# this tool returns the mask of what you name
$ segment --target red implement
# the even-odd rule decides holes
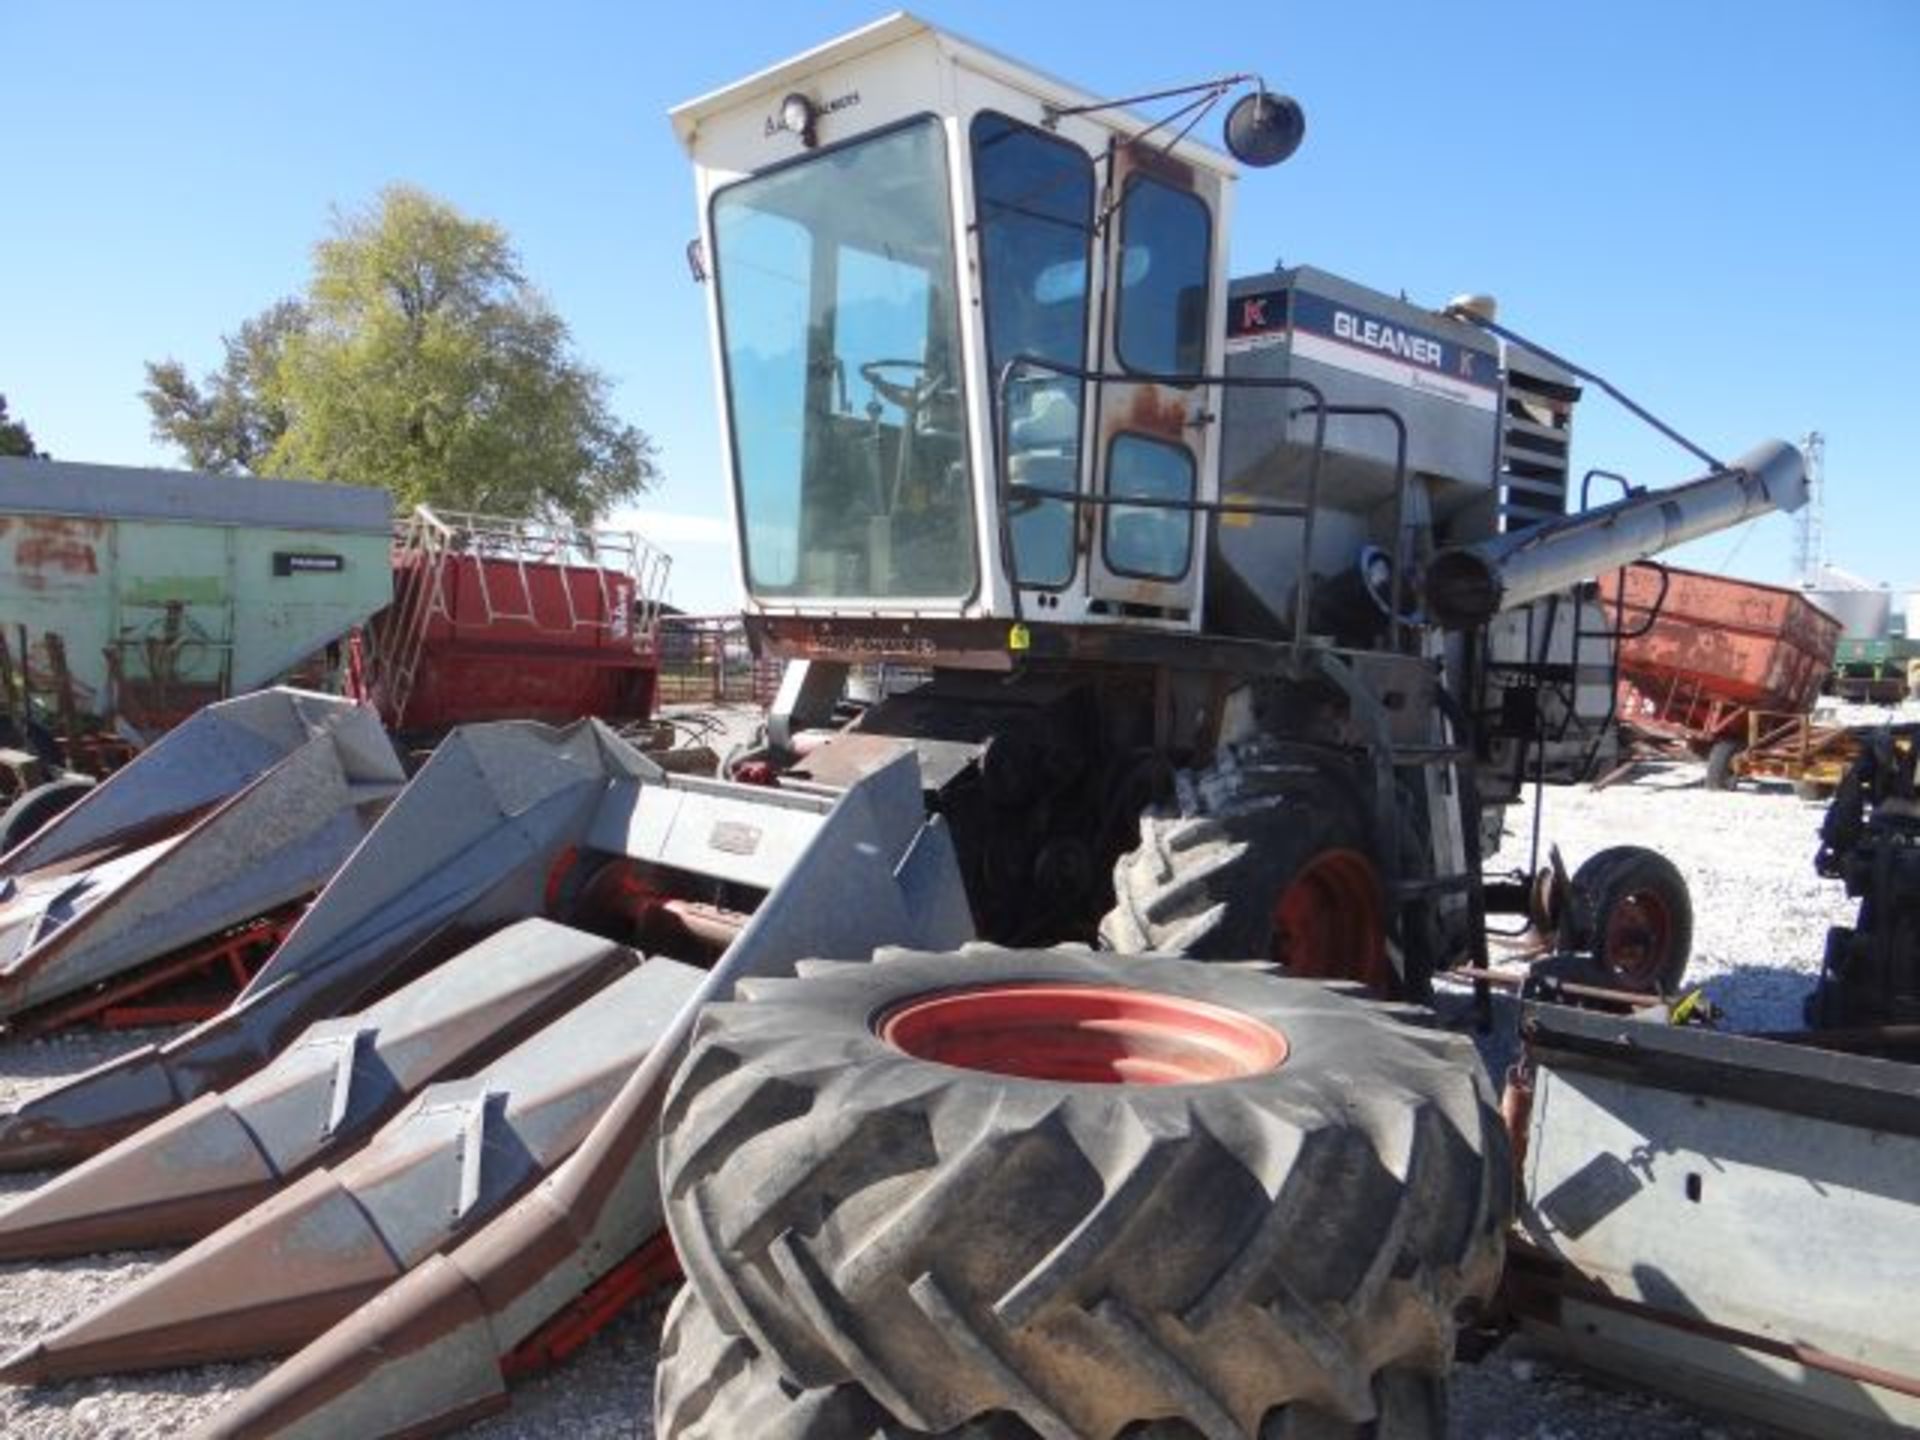
[[[1702,747],[1724,738],[1745,743],[1747,711],[1754,709],[1795,714],[1808,713],[1831,666],[1841,624],[1794,590],[1668,567],[1662,596],[1662,567],[1641,564],[1602,576],[1600,586],[1607,615],[1625,635],[1619,647],[1622,721]]]
[[[281,941],[306,907],[304,900],[238,925],[204,942],[187,947],[115,982],[103,983],[82,996],[18,1018],[12,1025],[22,1035],[37,1035],[88,1023],[110,1030],[199,1022],[225,1009]]]
[[[495,719],[531,719],[561,724],[590,714],[617,724],[645,720],[651,715],[659,665],[655,627],[669,563],[665,555],[634,534],[420,509],[399,528],[394,553],[394,603],[374,622],[368,651],[360,656],[359,681],[392,729],[419,734]]]

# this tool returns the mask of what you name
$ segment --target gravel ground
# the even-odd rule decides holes
[[[1660,766],[1606,790],[1549,789],[1544,807],[1545,838],[1559,844],[1570,868],[1606,845],[1628,841],[1656,846],[1678,864],[1692,888],[1696,925],[1693,971],[1735,1029],[1794,1028],[1817,971],[1826,928],[1852,914],[1837,885],[1816,879],[1811,864],[1822,807],[1797,800],[1784,787],[1705,792],[1697,766]],[[1481,1364],[1456,1372],[1452,1434],[1462,1440],[1658,1440],[1705,1436],[1737,1440],[1753,1432],[1648,1396],[1593,1385],[1510,1343]],[[648,1435],[652,1361],[662,1314],[657,1304],[626,1315],[560,1370],[516,1388],[512,1410],[467,1432],[477,1437],[565,1436],[572,1440]],[[269,1368],[257,1363],[97,1380],[35,1390],[0,1386],[0,1436],[144,1437],[182,1434]],[[163,1252],[115,1253],[50,1264],[0,1265],[0,1347],[16,1347],[130,1283],[165,1257]],[[158,1034],[64,1037],[42,1042],[0,1042],[0,1105],[8,1105]],[[1530,840],[1531,808],[1517,807],[1493,867],[1525,865]],[[42,1175],[0,1176],[0,1203],[40,1182]],[[1858,720],[1882,720],[1889,712],[1872,709]]]

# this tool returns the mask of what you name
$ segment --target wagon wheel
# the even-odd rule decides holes
[[[1734,768],[1735,760],[1742,748],[1732,740],[1722,739],[1714,743],[1709,752],[1706,762],[1704,785],[1707,790],[1722,791],[1733,789],[1737,777]]]
[[[1576,872],[1572,883],[1583,912],[1578,937],[1615,987],[1645,994],[1673,994],[1681,987],[1691,950],[1693,923],[1691,900],[1684,878],[1668,859],[1644,847],[1624,846],[1608,848],[1589,858]]]

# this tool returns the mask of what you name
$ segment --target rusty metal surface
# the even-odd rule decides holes
[[[1669,567],[1670,583],[1661,602],[1659,573],[1653,566],[1632,566],[1626,571],[1624,587],[1617,572],[1601,576],[1600,587],[1608,619],[1629,635],[1619,646],[1620,665],[1644,691],[1657,691],[1661,684],[1686,683],[1720,699],[1766,710],[1797,714],[1809,712],[1832,665],[1840,624],[1797,591]],[[1645,634],[1634,634],[1646,625],[1657,602],[1659,610]]]
[[[358,1014],[318,1022],[262,1070],[227,1091],[204,1095],[25,1196],[0,1214],[0,1261],[64,1256],[105,1249],[196,1241],[266,1198],[273,1189],[314,1165],[351,1152],[422,1085],[479,1057],[500,1051],[638,963],[632,951],[611,942],[537,918],[509,927]]]
[[[313,1440],[348,1434],[371,1437],[437,1432],[508,1403],[501,1360],[657,1230],[661,1213],[652,1141],[664,1090],[702,1004],[730,995],[736,981],[753,975],[790,973],[802,956],[865,958],[888,942],[950,949],[972,936],[953,851],[942,820],[924,815],[917,764],[909,753],[861,779],[841,798],[818,837],[761,905],[739,938],[686,1003],[647,1060],[634,1071],[582,1145],[552,1176],[457,1249],[428,1261],[344,1320],[199,1428],[203,1440],[275,1436]]]
[[[67,721],[120,722],[153,732],[186,718],[201,704],[270,684],[378,611],[390,598],[388,495],[377,489],[205,474],[0,458],[0,614],[29,637],[22,666],[33,691],[56,705],[69,740]],[[321,562],[295,570],[292,557],[304,554]]]
[[[664,1039],[704,976],[672,960],[649,961],[573,1009],[477,1075],[430,1086],[350,1159],[311,1173],[156,1270],[105,1304],[0,1363],[0,1381],[19,1383],[277,1353],[312,1339],[416,1264],[485,1223],[576,1147],[626,1079]]]
[[[584,721],[564,730],[514,722],[467,727],[443,742],[230,1008],[164,1045],[144,1047],[0,1115],[0,1169],[24,1169],[71,1163],[98,1151],[175,1106],[257,1069],[308,1023],[351,1006],[410,966],[450,953],[508,921],[542,913],[544,880],[555,856],[580,838],[610,780],[653,771],[647,761],[597,722]]]
[[[327,716],[331,723],[177,833],[84,867],[59,865],[0,878],[0,1018],[12,1016],[126,971],[316,891],[342,865],[406,781],[402,764],[371,711],[350,709]],[[99,790],[142,777],[137,762]],[[163,781],[169,772],[147,770],[147,776]]]

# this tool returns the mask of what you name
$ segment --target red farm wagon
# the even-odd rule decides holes
[[[394,601],[370,626],[360,687],[393,731],[432,736],[460,724],[508,718],[564,723],[590,714],[619,725],[644,721],[652,711],[658,672],[657,623],[671,560],[635,533],[435,511],[423,505],[398,527],[393,555]]]
[[[1709,786],[1729,784],[1743,751],[1770,749],[1781,727],[1802,731],[1832,664],[1841,624],[1795,590],[1643,562],[1601,577],[1603,604],[1622,635],[1618,655],[1620,720],[1625,727],[1660,744],[1683,748],[1709,759]]]

